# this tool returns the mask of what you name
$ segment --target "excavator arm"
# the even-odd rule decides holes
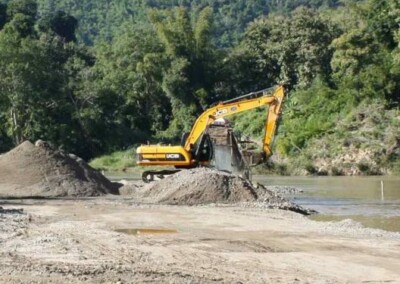
[[[143,166],[173,166],[176,168],[190,168],[202,165],[207,165],[211,162],[199,154],[203,147],[204,140],[202,138],[209,125],[213,123],[217,119],[263,106],[269,105],[268,114],[265,125],[265,135],[263,141],[263,151],[265,156],[271,156],[271,144],[276,131],[277,125],[281,112],[282,104],[284,97],[284,89],[282,85],[275,87],[255,92],[227,101],[221,102],[203,112],[196,121],[190,133],[187,137],[183,146],[161,145],[143,145],[137,148],[136,152],[137,156],[137,164]],[[153,180],[155,176],[162,178],[165,175],[172,174],[178,170],[165,170],[161,171],[151,170],[143,172],[142,178],[146,182]]]
[[[184,145],[185,150],[189,152],[201,136],[206,129],[208,125],[212,124],[217,119],[263,106],[269,105],[269,110],[265,125],[265,135],[263,141],[263,150],[266,156],[270,156],[272,153],[270,148],[275,134],[279,118],[281,113],[284,96],[284,87],[281,86],[274,87],[250,93],[246,95],[230,100],[218,103],[217,105],[208,109],[201,114],[196,121]]]

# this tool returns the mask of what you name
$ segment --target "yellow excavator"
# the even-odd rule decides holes
[[[265,132],[262,151],[264,158],[264,162],[272,153],[271,148],[271,144],[277,128],[282,109],[282,105],[285,95],[284,86],[280,85],[254,92],[229,100],[221,102],[207,109],[197,118],[189,134],[185,133],[182,137],[181,145],[176,146],[166,145],[142,145],[136,149],[137,159],[137,164],[141,166],[174,166],[174,170],[145,171],[142,175],[142,179],[146,182],[151,182],[156,175],[161,178],[165,175],[169,175],[184,169],[205,166],[209,166],[213,157],[213,144],[207,133],[207,129],[217,121],[227,116],[243,112],[263,106],[269,106],[265,126]]]

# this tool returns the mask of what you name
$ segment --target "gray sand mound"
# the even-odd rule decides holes
[[[145,185],[138,183],[125,185],[120,189],[120,193],[124,195],[131,195],[139,202],[175,205],[196,205],[216,203],[228,204],[241,203],[247,206],[284,209],[293,211],[304,214],[310,214],[312,212],[288,201],[274,192],[261,185],[253,185],[251,182],[236,175],[231,174],[206,168],[195,168],[197,169],[184,170],[168,177]]]
[[[198,169],[184,170],[166,178],[146,185],[135,192],[139,196],[145,201],[164,204],[181,205],[194,205],[212,203],[233,203],[247,201],[254,201],[257,197],[256,193],[249,182],[238,177],[230,174],[204,168],[196,168]]]
[[[7,153],[0,156],[0,198],[18,198],[41,197],[82,197],[97,196],[109,193],[118,193],[116,186],[107,179],[100,173],[89,166],[81,159],[74,155],[65,153],[61,151],[52,149],[46,142],[38,141],[35,146],[31,142],[26,141]]]

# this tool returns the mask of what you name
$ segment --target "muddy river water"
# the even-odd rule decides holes
[[[317,210],[320,214],[315,215],[309,218],[320,221],[337,221],[345,219],[351,219],[359,222],[367,227],[384,229],[390,231],[396,231],[400,232],[400,177],[389,177],[385,176],[369,177],[283,177],[255,176],[254,180],[266,185],[281,185],[297,187],[302,189],[303,193],[286,196],[301,205]]]

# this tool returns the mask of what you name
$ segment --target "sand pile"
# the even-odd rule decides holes
[[[118,193],[117,186],[104,177],[103,175],[89,166],[80,158],[52,148],[49,144],[43,141],[39,141],[34,145],[27,140],[9,152],[0,156],[0,198],[47,197],[82,197],[97,196],[109,193]]]
[[[121,194],[134,196],[138,202],[177,205],[196,205],[216,203],[228,204],[241,203],[247,206],[270,208],[276,208],[294,211],[304,214],[310,214],[311,212],[287,200],[271,190],[261,185],[253,185],[251,182],[236,175],[231,174],[206,168],[197,168],[179,172],[164,179],[147,184],[134,183],[126,185],[119,190]]]
[[[142,187],[139,187],[131,193],[145,202],[178,205],[194,205],[212,203],[233,203],[245,201],[253,201],[257,199],[257,195],[253,188],[249,182],[234,175],[205,168],[196,168],[198,169],[184,170],[161,180],[153,182]]]

